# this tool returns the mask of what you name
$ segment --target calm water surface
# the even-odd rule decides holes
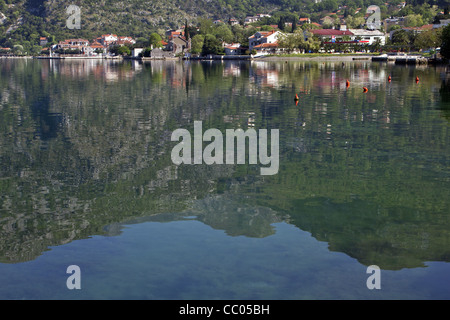
[[[245,62],[147,62],[0,60],[0,299],[450,299],[450,263],[449,156],[450,87],[445,67],[416,67],[358,61],[346,62],[265,61]],[[203,129],[280,129],[280,167],[277,175],[260,176],[260,165],[173,165],[171,133],[180,127],[193,132],[193,121],[203,121]],[[67,290],[67,266],[80,266],[82,290]],[[366,283],[370,264],[381,268],[381,289],[368,290]]]

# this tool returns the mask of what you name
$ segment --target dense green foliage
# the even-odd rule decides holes
[[[441,48],[441,55],[445,58],[449,60],[450,60],[450,26],[448,26],[443,28],[441,38],[442,43]]]

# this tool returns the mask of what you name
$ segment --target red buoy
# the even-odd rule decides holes
[[[416,76],[416,82],[419,82],[419,78],[420,77]]]
[[[363,87],[363,92],[368,92],[368,88],[367,87]]]
[[[297,94],[296,93],[294,100],[297,101],[299,100],[299,98]]]
[[[388,80],[390,83],[391,80],[391,76],[388,76]]]

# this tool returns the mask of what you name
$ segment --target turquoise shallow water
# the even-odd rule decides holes
[[[331,62],[153,62],[149,63],[94,61],[0,61],[0,299],[144,299],[161,300],[184,299],[450,299],[449,135],[450,88],[445,67],[415,67],[357,61],[344,64]],[[175,165],[171,159],[171,133],[180,127],[192,131],[194,121],[202,121],[203,129],[279,129],[279,172],[272,176],[260,176],[260,165]],[[69,290],[66,285],[68,265],[81,267],[81,290]],[[381,289],[369,290],[366,285],[368,265],[379,265]],[[301,99],[297,103],[292,99],[297,93]],[[392,83],[385,81],[392,74]],[[370,88],[363,94],[362,86]]]

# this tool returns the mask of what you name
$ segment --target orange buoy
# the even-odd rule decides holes
[[[294,100],[297,101],[299,100],[299,98],[297,94],[296,93]]]
[[[346,86],[349,87],[350,85],[350,83],[347,79],[346,84]]]
[[[416,76],[416,82],[419,82],[419,78],[420,77]]]
[[[390,83],[391,80],[391,76],[388,76],[388,80]]]
[[[363,92],[368,92],[368,88],[367,87],[363,87]]]

